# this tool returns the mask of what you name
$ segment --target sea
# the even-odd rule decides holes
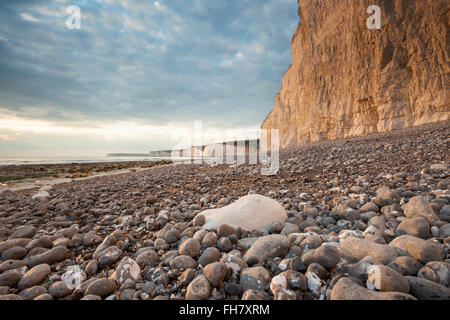
[[[80,164],[87,163],[98,163],[121,162],[139,162],[143,161],[154,162],[164,160],[171,160],[171,157],[144,157],[139,157],[63,157],[41,158],[0,158],[0,166],[11,165],[28,165],[51,164],[67,164],[76,163]]]

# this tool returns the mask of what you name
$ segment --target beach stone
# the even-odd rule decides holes
[[[291,223],[288,222],[284,223],[283,229],[281,231],[281,235],[285,235],[287,236],[290,234],[295,233],[299,233],[300,231],[300,229],[298,225]]]
[[[3,295],[5,295],[9,293],[10,288],[7,286],[0,286],[0,296]]]
[[[348,278],[343,277],[335,285],[332,290],[330,298],[332,300],[418,300],[411,295],[405,293],[395,292],[379,292],[373,291],[359,285],[353,281]]]
[[[205,224],[206,220],[205,216],[201,214],[197,214],[193,220],[193,226],[196,227],[201,227]]]
[[[178,252],[181,255],[189,256],[193,258],[198,256],[201,248],[200,242],[196,239],[188,238],[180,245]]]
[[[167,244],[166,240],[162,238],[157,238],[159,239],[155,240],[154,245],[155,249],[159,251],[162,250],[167,250],[169,248],[169,244]]]
[[[232,275],[236,280],[240,274],[241,270],[247,268],[248,266],[241,257],[242,256],[230,253],[225,255],[224,255],[220,261],[221,263],[225,263],[228,267]]]
[[[383,231],[386,230],[386,221],[384,217],[382,216],[375,216],[371,218],[368,223],[368,226],[373,226],[379,230]]]
[[[363,284],[367,279],[367,271],[370,266],[377,265],[381,265],[381,262],[369,256],[367,256],[361,260],[357,263],[353,264],[349,264],[338,266],[337,268],[340,272],[344,274],[348,274],[350,277],[361,280]]]
[[[77,285],[75,284],[76,286],[72,295],[78,299],[81,299],[84,295],[88,286],[94,282],[94,281],[98,279],[94,278],[90,278],[90,279],[82,281],[81,284]],[[80,279],[83,280],[83,277]],[[73,282],[72,280],[72,284],[74,284]],[[70,279],[69,282],[71,282]]]
[[[90,295],[96,295],[102,297],[102,298],[108,296],[117,290],[117,286],[115,282],[111,279],[101,278],[102,279],[97,279],[90,284],[87,288],[85,294],[85,296]]]
[[[220,200],[217,203],[217,207],[219,207],[220,208],[225,206],[229,204],[230,203],[230,199],[225,197],[225,198],[218,199]]]
[[[50,285],[49,289],[48,287],[48,292],[53,298],[57,299],[65,297],[71,294],[73,290],[68,288],[65,282],[61,281],[57,281]]]
[[[125,301],[129,300],[133,300],[133,298],[137,291],[134,289],[126,289],[122,291],[120,295],[119,300]]]
[[[197,267],[197,263],[192,257],[184,255],[183,255],[173,258],[170,262],[170,267],[174,269],[194,269]]]
[[[270,235],[263,237],[259,238],[249,249],[244,256],[244,260],[248,265],[252,265],[261,262],[277,257],[284,257],[288,253],[290,246],[290,241],[288,237],[281,235]]]
[[[216,245],[218,240],[218,237],[216,233],[212,231],[211,232],[207,232],[204,236],[202,240],[202,246],[207,248],[208,247],[212,247]],[[202,230],[205,231],[207,230]]]
[[[196,276],[196,272],[195,269],[186,269],[186,270],[182,272],[180,278],[179,278],[181,287],[182,286],[185,286],[189,284],[195,277]]]
[[[407,235],[411,235],[423,239],[429,238],[430,232],[430,227],[425,217],[421,216],[415,216],[414,218],[403,220],[398,226],[396,232],[396,236]]]
[[[50,196],[50,195],[47,191],[41,190],[43,191],[40,191],[33,195],[32,198],[34,200],[40,201],[48,199]]]
[[[2,262],[0,265],[0,273],[4,273],[3,272],[8,270],[17,269],[21,268],[25,266],[25,262],[22,260],[9,260]]]
[[[440,233],[440,229],[438,227],[434,226],[430,228],[432,237],[437,237],[435,238],[439,237]]]
[[[322,266],[319,264],[315,263],[311,263],[308,267],[306,272],[305,275],[306,275],[310,272],[315,273],[320,279],[324,279],[328,278],[328,273],[326,269]]]
[[[406,278],[409,284],[410,288],[410,293],[420,300],[450,300],[450,289],[430,280],[414,277],[407,276]]]
[[[321,221],[324,226],[327,227],[330,225],[334,225],[336,224],[336,220],[333,217],[327,216],[325,217],[324,217]]]
[[[69,245],[70,239],[68,238],[59,238],[53,241],[53,245],[54,247],[61,246],[66,247],[66,249]]]
[[[28,243],[25,247],[28,251],[33,250],[31,249],[39,247],[42,248],[50,248],[53,246],[53,242],[49,237],[45,236],[44,236],[37,239],[34,239]]]
[[[438,173],[445,172],[449,170],[449,164],[441,163],[439,164],[432,164],[430,167],[430,171],[433,173]]]
[[[194,269],[185,269],[178,278],[180,286],[184,287],[186,286],[195,278],[196,274],[196,270]]]
[[[148,250],[141,253],[136,257],[136,261],[141,268],[149,266],[151,267],[155,267],[159,264],[160,260],[160,259],[157,253],[153,250]]]
[[[27,251],[25,248],[17,246],[15,246],[4,251],[1,256],[1,260],[5,261],[8,260],[19,260],[26,256],[27,252]]]
[[[97,260],[93,259],[87,265],[85,269],[85,271],[88,276],[92,276],[96,274],[98,270],[98,264]]]
[[[83,240],[83,246],[90,247],[94,246],[97,243],[101,241],[101,238],[93,232],[89,232],[85,234]]]
[[[161,257],[161,265],[162,265],[166,266],[170,264],[171,260],[178,256],[178,251],[176,250],[172,250],[165,252]],[[161,251],[160,253],[162,253]]]
[[[206,230],[201,229],[197,231],[196,231],[193,236],[192,238],[197,240],[201,242],[202,242],[204,238],[209,232]],[[213,243],[217,242],[217,238],[216,237],[216,241]],[[213,233],[212,231],[211,233]],[[217,235],[215,236],[217,237]]]
[[[271,277],[269,271],[262,267],[253,267],[251,268],[246,268],[241,272],[240,279],[240,283],[242,287],[244,292],[250,289],[258,291],[265,291],[268,287],[271,281]]]
[[[102,300],[102,298],[101,297],[97,295],[90,294],[85,296],[80,300],[84,300],[97,301]]]
[[[222,283],[228,275],[228,269],[227,265],[223,263],[216,262],[214,263],[208,264],[203,270],[204,273],[206,277],[209,281],[213,287],[220,287]]]
[[[117,247],[116,246],[112,246],[104,250],[97,256],[98,266],[101,269],[108,267],[112,265],[118,261],[122,256],[123,255],[123,251]]]
[[[177,242],[179,238],[180,234],[180,232],[176,229],[170,229],[165,235],[165,239],[168,244],[171,244]]]
[[[0,274],[0,286],[15,287],[16,285],[22,277],[22,274],[18,271],[9,271],[2,274]]]
[[[209,247],[210,248],[206,248],[197,261],[199,265],[204,266],[206,266],[214,262],[220,261],[220,260],[222,256],[220,252],[217,248]]]
[[[341,259],[341,254],[338,248],[332,245],[324,244],[316,249],[306,252],[302,257],[302,261],[305,266],[308,266],[313,263],[317,263],[327,269],[332,269],[338,264]]]
[[[232,249],[233,245],[231,241],[228,237],[220,237],[217,243],[217,248],[222,252],[228,252]]]
[[[409,288],[408,281],[398,272],[386,266],[382,265],[374,265],[368,267],[367,272],[368,273],[367,288],[372,290],[375,289],[382,292],[398,292],[409,293]]]
[[[42,301],[54,300],[52,296],[50,295],[52,294],[45,293],[43,294],[42,294],[33,299],[34,300],[44,300]]]
[[[237,233],[235,229],[231,226],[227,224],[222,224],[218,226],[217,231],[217,235],[220,237],[227,237],[234,234],[236,235]]]
[[[450,205],[444,205],[440,210],[439,214],[443,216],[450,216]]]
[[[110,235],[108,235],[103,241],[96,249],[93,255],[93,258],[97,259],[98,257],[102,252],[103,251],[108,248],[115,245],[117,242],[117,241],[116,237],[112,234]]]
[[[387,264],[397,257],[397,253],[394,248],[387,245],[378,244],[367,240],[352,237],[348,237],[343,239],[340,246],[341,255],[349,257],[355,260],[359,261],[365,257],[370,256],[384,264]]]
[[[206,300],[209,296],[211,291],[211,287],[209,282],[207,278],[202,275],[197,277],[188,285],[185,299],[188,300]]]
[[[376,190],[376,196],[381,199],[385,201],[388,205],[389,204],[395,203],[400,201],[400,197],[399,196],[396,192],[392,190],[388,187],[382,187]]]
[[[297,296],[295,292],[291,290],[287,289],[281,288],[274,294],[274,300],[285,300],[283,301],[292,300],[297,300]]]
[[[277,201],[261,195],[253,194],[242,197],[233,204],[220,208],[203,211],[201,214],[205,216],[206,222],[203,226],[203,229],[208,230],[215,230],[222,224],[227,224],[236,229],[240,228],[251,231],[256,230],[260,231],[269,229],[273,223],[277,221],[282,222],[287,218],[286,212],[283,208]]]
[[[233,282],[227,282],[225,285],[225,290],[229,295],[234,296],[238,296],[242,294],[242,288],[239,283]]]
[[[445,238],[450,237],[450,223],[449,223],[442,225],[440,228],[440,235]]]
[[[66,259],[68,253],[68,249],[66,247],[58,246],[44,252],[25,259],[26,265],[30,268],[40,264],[52,264],[63,260]]]
[[[300,245],[303,251],[304,250],[305,251],[311,249],[315,249],[319,248],[322,244],[323,242],[321,238],[317,235],[315,234],[311,234],[313,235],[309,235],[304,238]]]
[[[24,300],[32,300],[40,295],[48,293],[46,288],[42,286],[33,286],[33,287],[22,290],[19,294]]]
[[[340,240],[338,241],[342,241],[342,240],[350,237],[355,238],[364,239],[364,235],[361,231],[357,230],[341,230],[339,233],[338,237]]]
[[[371,212],[377,212],[379,211],[379,207],[373,202],[369,202],[365,204],[360,208],[362,210],[360,211]]]
[[[18,239],[12,239],[1,242],[0,243],[0,255],[5,251],[13,247],[19,246],[20,247],[25,247],[31,240],[32,239],[24,238],[20,238]]]
[[[24,300],[23,298],[18,295],[14,294],[6,294],[8,295],[4,295],[0,296],[0,301],[7,301],[20,300]]]
[[[423,266],[423,264],[417,260],[409,256],[401,256],[399,257],[398,257],[388,264],[388,266],[395,270],[404,276],[415,276]]]
[[[288,283],[286,277],[282,274],[280,274],[272,278],[270,286],[270,289],[273,295],[276,296],[278,291],[281,289],[287,289],[288,287]]]
[[[81,234],[76,234],[69,240],[68,245],[69,248],[77,248],[81,246],[84,240],[84,236]]]
[[[146,294],[151,298],[155,297],[157,294],[157,286],[154,282],[148,281],[143,284],[141,289],[142,293]]]
[[[245,291],[242,296],[242,300],[255,301],[264,301],[269,300],[269,295],[265,292],[250,289],[246,291]]]
[[[314,296],[318,297],[320,294],[320,290],[323,284],[322,279],[315,273],[311,271],[307,271],[306,276],[307,284],[309,291],[311,291]]]
[[[152,195],[151,195],[146,198],[145,202],[147,206],[150,206],[158,202],[158,198],[156,196]]]
[[[308,288],[307,285],[306,277],[301,273],[297,271],[293,270],[288,270],[286,271],[281,273],[286,279],[289,287],[292,289],[296,290],[307,291]]]
[[[249,238],[245,238],[241,239],[238,241],[238,245],[243,251],[247,251],[259,238],[260,237],[251,237]]]
[[[35,266],[28,271],[22,278],[17,285],[19,289],[23,290],[23,289],[31,287],[37,285],[41,284],[47,277],[51,272],[51,267],[47,264],[41,264],[36,266]]]
[[[68,238],[70,239],[76,235],[79,231],[78,227],[68,227],[70,228],[65,228],[57,231],[54,236],[54,239],[52,240],[55,240],[59,238]]]
[[[432,261],[434,262],[429,262],[422,268],[418,271],[417,277],[429,280],[437,283],[444,286],[449,287],[450,285],[450,264],[446,262],[436,261]]]
[[[429,224],[439,220],[433,209],[431,205],[423,196],[417,196],[410,199],[408,203],[402,206],[402,208],[406,217],[411,218],[419,215],[425,217]]]
[[[137,263],[137,262],[132,259],[128,257],[124,257],[119,264],[111,277],[112,280],[116,281],[119,285],[123,284],[126,280],[130,279],[134,281],[138,280],[140,276],[141,270],[141,269]]]
[[[9,238],[9,239],[28,238],[32,238],[37,232],[37,228],[33,226],[23,226],[13,233]]]
[[[412,236],[408,235],[405,235],[397,238],[390,242],[389,246],[398,250],[400,254],[405,255],[409,255],[415,259],[420,261],[425,264],[431,261],[442,261],[445,257],[444,253],[439,244]]]
[[[30,258],[46,252],[50,250],[46,248],[34,247],[36,248],[31,249],[25,257],[25,261]]]

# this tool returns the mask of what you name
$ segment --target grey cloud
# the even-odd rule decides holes
[[[39,108],[43,117],[70,121],[77,117],[81,119],[144,119],[151,123],[201,120],[225,123],[231,126],[259,125],[271,108],[273,96],[279,89],[281,75],[290,63],[290,38],[298,22],[296,1],[264,0],[196,0],[190,1],[180,0],[160,1],[162,8],[156,9],[153,1],[78,1],[82,8],[82,30],[69,30],[64,27],[65,12],[60,16],[45,16],[41,7],[59,10],[72,1],[56,5],[51,1],[21,1],[1,1],[0,24],[0,87],[1,107],[8,108],[18,113],[34,108]],[[24,20],[21,13],[27,13],[38,19],[37,23]],[[244,56],[241,60],[235,58],[238,51]]]

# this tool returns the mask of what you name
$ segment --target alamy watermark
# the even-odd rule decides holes
[[[68,29],[74,30],[74,29],[78,30],[81,29],[81,8],[77,5],[71,5],[66,9],[66,13],[70,14],[65,23]],[[381,29],[381,8],[377,5],[371,5],[367,8],[366,13],[371,15],[367,18],[367,26],[369,30]]]
[[[79,6],[75,5],[71,5],[66,9],[66,13],[70,15],[67,19],[65,23],[68,29],[72,30],[77,29],[75,30],[80,30],[81,28],[81,10]]]
[[[369,30],[381,29],[381,9],[379,6],[375,5],[371,5],[366,9],[367,14],[371,14],[371,15],[367,20],[367,26]]]
[[[261,175],[274,175],[278,173],[280,167],[279,160],[279,151],[280,147],[279,130],[275,129],[270,130],[235,130],[231,129],[223,132],[218,130],[211,129],[206,132],[203,131],[203,125],[201,121],[196,121],[190,134],[175,132],[172,135],[172,141],[179,141],[171,150],[171,158],[174,163],[209,165],[211,166],[224,164],[233,165],[242,165],[247,164],[251,165],[262,164]],[[204,143],[208,140],[221,141],[213,143]]]

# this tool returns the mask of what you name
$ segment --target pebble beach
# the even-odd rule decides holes
[[[204,165],[184,164],[157,166],[143,170],[61,183],[41,188],[0,191],[0,300],[333,300],[450,300],[450,262],[449,121],[372,135],[318,143],[282,150],[280,154],[280,171],[274,176],[261,176],[261,165]]]

